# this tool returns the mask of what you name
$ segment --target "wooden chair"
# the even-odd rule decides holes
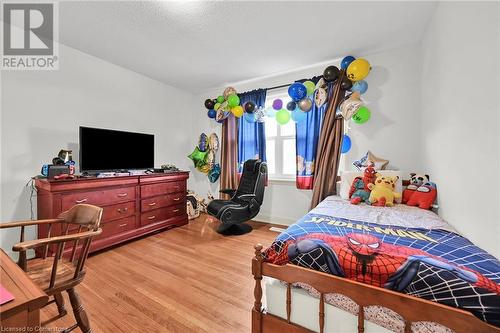
[[[85,275],[84,265],[88,255],[92,238],[103,231],[99,227],[102,214],[102,208],[85,204],[79,204],[60,214],[57,219],[4,223],[0,223],[0,229],[21,227],[20,243],[13,246],[13,251],[19,252],[19,260],[18,264],[47,295],[55,298],[46,305],[56,302],[60,318],[66,314],[62,292],[67,291],[76,321],[74,325],[68,328],[63,332],[69,332],[78,327],[85,333],[92,332],[88,318],[75,288],[83,279]],[[33,225],[48,225],[48,238],[25,241],[25,227]],[[58,236],[51,237],[52,225],[59,224],[63,234]],[[27,261],[26,250],[36,250],[40,257]],[[68,247],[65,252],[65,244],[68,243]],[[49,250],[54,255],[48,256]]]

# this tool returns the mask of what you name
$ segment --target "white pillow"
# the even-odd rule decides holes
[[[349,199],[349,193],[352,182],[356,177],[363,177],[364,173],[355,171],[343,171],[341,175],[340,190],[339,194],[341,198],[345,199]],[[396,183],[395,191],[401,194],[403,190],[402,181],[402,175],[400,171],[386,170],[380,170],[376,172],[386,176],[394,177],[396,176],[400,177]],[[402,199],[397,199],[396,202],[400,203]]]

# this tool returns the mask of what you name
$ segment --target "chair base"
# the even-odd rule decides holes
[[[242,235],[250,232],[254,229],[250,225],[245,223],[233,224],[227,224],[221,223],[217,230],[218,233],[226,236],[233,235]]]

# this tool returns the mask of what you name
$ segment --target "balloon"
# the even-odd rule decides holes
[[[193,162],[195,167],[200,167],[206,164],[205,162],[205,158],[208,152],[203,152],[199,150],[198,146],[196,146],[193,152],[189,155],[188,156]]]
[[[297,123],[304,121],[307,119],[307,113],[303,112],[298,108],[291,113],[291,119]]]
[[[210,170],[208,174],[208,178],[211,183],[215,183],[218,179],[220,175],[221,171],[221,168],[219,163],[215,163],[211,170]]]
[[[223,103],[225,101],[225,97],[221,95],[222,96],[218,96],[217,98],[217,102],[219,103]]]
[[[293,101],[291,101],[287,103],[286,108],[286,109],[290,111],[294,111],[296,109],[297,105],[297,103]]]
[[[218,110],[220,108],[221,104],[222,103],[215,103],[214,106],[214,110]]]
[[[200,137],[199,138],[198,147],[200,151],[204,152],[207,150],[208,146],[208,137],[205,133],[201,133]]]
[[[209,110],[208,109],[207,115],[208,117],[213,119],[213,117],[214,119],[216,115],[216,111],[213,109]]]
[[[260,123],[265,122],[265,118],[266,114],[264,108],[262,107],[260,107],[256,109],[253,114],[255,118],[255,121]]]
[[[226,99],[231,95],[236,95],[237,93],[235,89],[236,88],[231,87],[228,87],[224,90],[223,95],[225,99],[226,97]]]
[[[360,94],[364,94],[367,90],[368,89],[368,85],[366,81],[362,80],[361,80],[354,83],[351,89],[352,92],[358,91]]]
[[[278,98],[274,100],[272,105],[273,109],[278,110],[280,110],[282,108],[283,104],[282,100]]]
[[[244,118],[247,122],[251,123],[255,123],[256,122],[255,115],[252,113],[244,113]]]
[[[348,120],[352,118],[352,116],[356,114],[361,106],[363,106],[363,102],[359,99],[360,95],[359,92],[353,92],[348,98],[344,100],[340,103],[339,108],[343,118],[346,120]]]
[[[204,103],[205,107],[210,110],[211,109],[213,109],[214,108],[214,104],[213,100],[209,99],[206,99]]]
[[[353,119],[355,123],[360,124],[366,123],[370,118],[371,117],[371,113],[367,107],[363,106],[359,108],[357,112],[352,118]]]
[[[271,108],[267,108],[265,111],[267,116],[270,117],[275,117],[275,116],[277,112],[274,108],[270,107]]]
[[[339,69],[335,66],[329,66],[324,70],[323,77],[326,80],[324,81],[330,82],[334,81],[339,77],[340,73]]]
[[[354,57],[349,55],[349,56],[344,57],[342,61],[341,62],[341,69],[347,69],[351,62],[352,63],[355,59]]]
[[[244,108],[238,105],[232,108],[231,107],[231,111],[235,117],[240,118],[244,113]]]
[[[365,78],[369,73],[371,69],[371,67],[368,61],[362,58],[360,58],[355,60],[348,66],[347,71],[347,77],[352,81],[359,81]]]
[[[240,100],[238,96],[234,94],[232,94],[227,97],[228,105],[231,108],[236,106],[240,104]]]
[[[351,149],[352,143],[350,138],[348,135],[344,135],[342,139],[341,153],[345,154],[346,153]]]
[[[304,84],[297,82],[295,82],[289,86],[288,91],[289,96],[291,97],[293,101],[297,101],[307,96],[307,89],[304,85]]]
[[[302,99],[298,102],[298,104],[299,108],[303,111],[306,112],[310,111],[312,107],[312,101],[310,98],[306,97]]]
[[[291,117],[289,112],[285,109],[280,109],[276,114],[276,120],[280,125],[284,125],[289,122],[290,118]]]
[[[216,121],[221,122],[227,118],[230,114],[230,112],[228,112],[220,108],[216,113]]]
[[[341,89],[344,90],[349,90],[352,86],[353,85],[352,81],[347,78],[348,77],[343,77],[341,83]]]
[[[318,88],[314,96],[314,100],[317,107],[320,107],[326,103],[327,99],[327,93],[326,89],[322,88]]]
[[[308,80],[303,83],[306,88],[307,94],[307,95],[311,95],[313,94],[316,87],[313,81]]]
[[[256,107],[255,103],[250,101],[244,104],[244,108],[245,112],[249,113],[253,113]]]

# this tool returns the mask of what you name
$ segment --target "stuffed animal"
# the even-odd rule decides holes
[[[416,206],[423,209],[431,209],[431,208],[437,197],[437,187],[435,183],[431,182],[426,182],[417,188],[412,194],[410,198],[406,204],[410,206]]]
[[[396,185],[396,181],[400,178],[397,176],[393,177],[385,176],[378,174],[377,175],[375,182],[368,185],[368,187],[371,191],[370,195],[369,200],[372,205],[379,206],[386,206],[390,207],[394,206],[394,200],[401,197],[401,194],[394,191]]]
[[[373,164],[365,169],[363,178],[357,177],[354,179],[350,190],[349,197],[352,204],[358,204],[362,202],[370,203],[369,201],[370,191],[367,184],[374,183],[376,176],[376,172]]]
[[[428,182],[430,178],[429,175],[423,175],[412,173],[410,173],[410,179],[409,184],[405,190],[403,192],[402,203],[406,204],[417,189],[425,183]]]

